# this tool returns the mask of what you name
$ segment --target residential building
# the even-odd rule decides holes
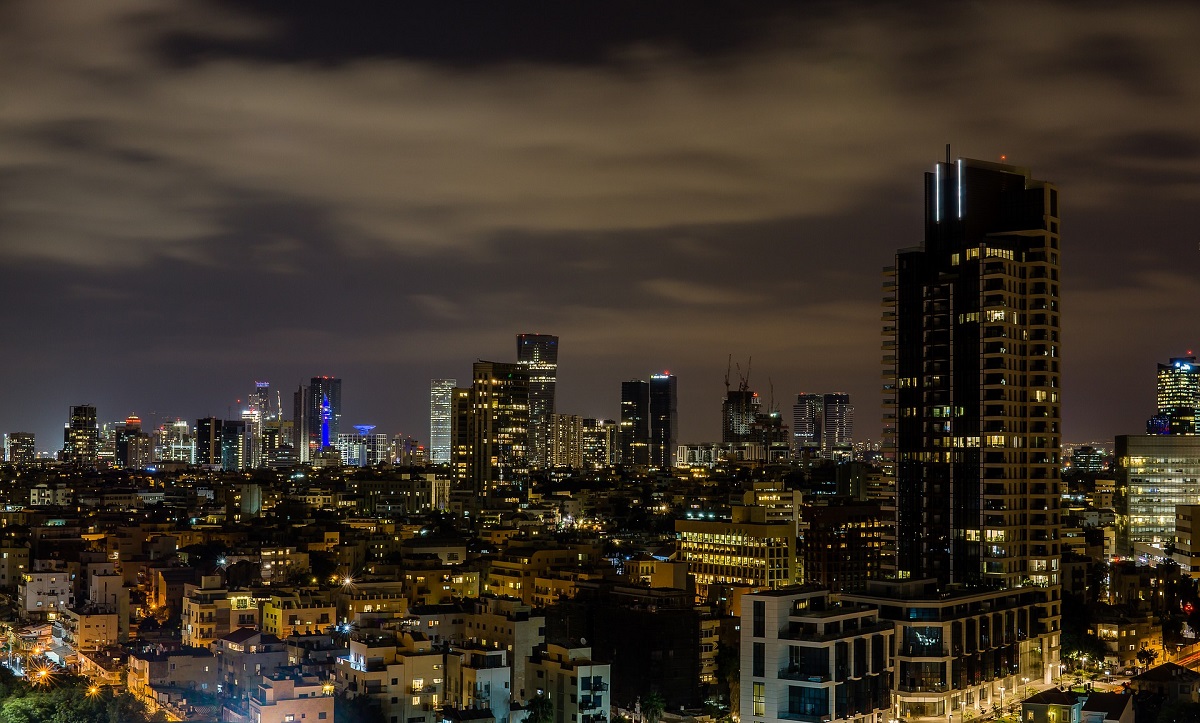
[[[797,395],[796,402],[793,406],[793,453],[799,455],[805,451],[814,452],[820,450],[824,439],[823,429],[824,419],[824,394],[801,393]]]
[[[250,696],[248,705],[251,721],[258,723],[280,723],[291,722],[314,723],[321,720],[334,721],[334,685],[314,675],[302,675],[280,672],[273,672],[263,676],[255,692]]]
[[[447,663],[445,679],[445,705],[459,711],[489,709],[493,723],[507,723],[511,707],[512,694],[511,685],[511,668],[507,661],[508,651],[501,649],[492,649],[470,644],[453,647],[446,656]]]
[[[300,590],[274,593],[261,604],[262,630],[284,640],[294,635],[310,635],[327,632],[337,621],[337,606],[327,595]]]
[[[262,676],[271,674],[279,668],[288,664],[288,652],[285,643],[273,635],[250,628],[240,628],[212,642],[211,649],[216,660],[220,691],[229,697],[236,699],[245,698],[256,691]]]
[[[583,469],[584,462],[583,418],[576,415],[554,414],[552,418],[551,433],[549,439],[549,456],[547,466],[566,467],[573,469]]]
[[[257,627],[259,622],[259,609],[257,601],[252,594],[246,591],[230,591],[222,585],[220,575],[202,576],[199,584],[185,583],[181,603],[181,639],[183,645],[193,647],[207,647],[215,641],[238,629]]]
[[[400,723],[435,723],[440,720],[439,712],[444,702],[445,654],[420,633],[402,633],[399,637],[394,633],[372,628],[352,633],[347,655],[336,660],[336,692],[352,697],[369,696],[380,705],[385,720]]]
[[[743,598],[740,630],[741,644],[740,718],[748,723],[791,720],[810,721],[841,720],[853,723],[880,723],[894,716],[891,708],[890,685],[894,669],[892,624],[882,620],[874,606],[843,600],[825,590],[812,587],[794,587],[748,594]]]
[[[973,587],[945,588],[932,579],[869,582],[866,591],[841,594],[842,601],[868,605],[879,611],[879,618],[894,625],[895,676],[893,686],[893,717],[904,720],[942,720],[958,712],[964,720],[990,712],[993,706],[1005,703],[1005,690],[1010,697],[1024,679],[1048,684],[1058,672],[1057,646],[1051,648],[1037,634],[1044,588],[1028,585],[1008,589]]]
[[[554,723],[603,723],[608,720],[611,703],[609,692],[611,681],[611,665],[592,661],[590,648],[581,644],[569,643],[558,644],[549,642],[538,648],[527,661],[525,690],[546,696],[551,702]]]
[[[589,469],[601,469],[609,467],[618,462],[619,447],[619,424],[613,420],[600,420],[588,418],[583,420],[582,431],[582,456],[585,467]]]

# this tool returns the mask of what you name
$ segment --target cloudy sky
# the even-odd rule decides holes
[[[1190,5],[955,3],[913,10],[914,5],[756,3],[752,14],[739,3],[412,3],[380,14],[376,3],[0,1],[0,296],[5,308],[0,367],[10,386],[0,405],[0,431],[35,431],[42,450],[58,448],[69,404],[95,403],[102,419],[224,416],[261,379],[287,392],[315,373],[342,376],[346,422],[427,437],[428,379],[469,376],[471,360],[515,358],[515,332],[560,334],[559,411],[611,417],[618,414],[619,381],[667,368],[678,376],[683,442],[716,438],[727,357],[753,358],[752,386],[784,408],[798,391],[850,391],[857,405],[859,437],[879,433],[880,268],[921,238],[922,176],[952,143],[956,155],[1017,163],[1060,185],[1063,201],[1064,415],[1067,441],[1139,432],[1153,409],[1154,363],[1199,346],[1200,267],[1200,8]]]

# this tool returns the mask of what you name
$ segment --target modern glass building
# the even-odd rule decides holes
[[[553,429],[553,418],[556,411],[555,403],[559,340],[557,336],[544,334],[517,334],[517,363],[527,370],[529,382],[529,463],[535,468],[550,466]]]
[[[436,465],[449,465],[451,460],[452,407],[453,391],[457,384],[457,379],[435,379],[431,381],[430,402],[430,461]]]
[[[1116,437],[1115,452],[1118,470],[1119,500],[1125,500],[1118,519],[1124,523],[1118,527],[1118,546],[1121,554],[1133,554],[1135,546],[1142,544],[1162,548],[1175,537],[1176,506],[1200,504],[1200,435],[1131,435]]]

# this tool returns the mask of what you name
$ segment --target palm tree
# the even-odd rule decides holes
[[[525,719],[526,723],[552,723],[554,715],[553,706],[550,698],[540,693],[528,701],[526,705],[527,714]]]
[[[651,691],[642,703],[642,710],[647,723],[658,723],[660,720],[665,710],[665,702],[661,695],[656,691]]]

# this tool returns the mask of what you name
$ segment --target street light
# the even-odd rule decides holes
[[[1028,698],[1027,689],[1029,679],[1028,677],[1023,677],[1023,686],[1022,699]]]

